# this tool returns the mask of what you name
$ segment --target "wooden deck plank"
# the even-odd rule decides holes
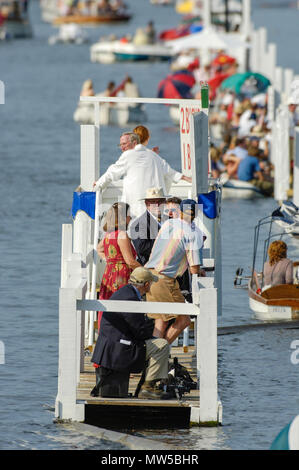
[[[190,393],[183,395],[182,400],[173,399],[169,400],[146,400],[138,398],[114,398],[92,397],[90,396],[90,392],[95,385],[95,373],[94,368],[90,360],[91,356],[86,356],[84,363],[84,372],[80,374],[80,381],[77,388],[77,400],[83,401],[89,405],[104,405],[148,407],[187,407],[199,404],[199,390],[191,390]],[[185,366],[193,379],[196,381],[196,361],[194,347],[189,347],[187,352],[184,352],[182,347],[172,347],[171,352],[171,358],[177,357],[180,364]],[[142,374],[131,374],[129,385],[129,393],[134,394],[136,388]]]

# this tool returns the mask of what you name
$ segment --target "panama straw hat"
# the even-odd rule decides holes
[[[139,200],[154,199],[166,199],[167,197],[171,197],[168,195],[164,195],[163,188],[161,187],[155,187],[153,188],[148,188],[146,192],[146,196]]]

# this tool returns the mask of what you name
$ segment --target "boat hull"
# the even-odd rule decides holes
[[[138,124],[147,120],[147,117],[143,107],[139,106],[134,107],[132,106],[111,106],[102,104],[100,114],[100,125],[113,125],[121,127],[125,127],[129,125]],[[93,104],[79,103],[78,107],[73,116],[75,122],[82,124],[94,124],[94,108]]]
[[[76,15],[69,15],[65,16],[61,16],[54,19],[53,24],[54,26],[58,26],[71,23],[85,25],[85,26],[92,25],[97,25],[103,23],[116,23],[120,22],[129,21],[131,17],[130,15],[108,15],[98,16]]]
[[[27,38],[32,38],[33,36],[33,32],[31,24],[28,20],[19,21],[7,20],[4,24],[5,33],[8,38],[20,39]]]
[[[250,308],[255,314],[258,319],[268,321],[299,320],[299,285],[282,285],[274,286],[264,291],[263,293],[259,294],[252,288],[249,282],[248,291]]]
[[[113,41],[111,42],[100,42],[92,45],[90,51],[90,57],[92,62],[109,63],[117,61],[164,61],[168,60],[172,57],[172,53],[170,49],[162,45],[147,45],[139,46],[132,44],[122,43],[119,41]]]
[[[250,183],[244,181],[234,180],[228,180],[223,184],[222,199],[248,199],[263,198],[265,197],[260,190]]]

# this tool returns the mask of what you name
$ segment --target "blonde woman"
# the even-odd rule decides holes
[[[106,261],[106,267],[103,276],[99,294],[99,299],[109,299],[113,293],[123,286],[127,284],[131,273],[135,268],[141,266],[136,260],[136,252],[127,233],[127,228],[131,218],[129,214],[129,205],[121,202],[113,204],[106,214],[105,222],[103,228],[106,233],[104,237],[98,245],[97,250],[98,255]]]
[[[285,242],[281,240],[274,240],[270,245],[268,249],[268,254],[269,260],[264,265],[263,275],[264,277],[264,289],[273,286],[283,284],[293,284],[293,262],[287,258],[287,246]]]

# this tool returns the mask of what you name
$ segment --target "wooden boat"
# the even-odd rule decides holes
[[[249,307],[255,312],[257,317],[263,320],[299,320],[299,284],[293,285],[277,285],[269,288],[259,294],[256,291],[256,285],[252,279],[251,279],[248,286],[249,300]],[[293,266],[297,269],[299,265],[299,262],[295,262]]]
[[[92,45],[90,51],[90,57],[92,62],[108,63],[112,63],[116,61],[158,61],[169,60],[173,55],[172,49],[169,47],[159,43],[154,44],[136,45],[132,43],[125,43],[117,40],[115,41],[101,41]]]
[[[268,246],[275,239],[281,239],[283,236],[292,234],[285,231],[279,213],[279,209],[274,211],[271,215],[260,220],[255,228],[252,270],[250,276],[242,276],[243,270],[238,268],[234,283],[236,287],[241,286],[243,279],[248,282],[247,289],[248,287],[249,304],[250,308],[255,314],[258,319],[263,320],[281,321],[284,320],[299,320],[299,260],[293,260],[293,284],[285,284],[270,286],[265,286],[263,276],[263,268],[266,261]],[[268,227],[270,227],[264,241],[263,239],[263,254],[260,273],[256,268],[257,264],[257,256],[261,251],[260,232]],[[278,230],[273,228],[278,226]]]
[[[59,26],[63,24],[74,23],[89,26],[96,25],[104,23],[115,23],[127,21],[131,19],[131,15],[127,14],[119,14],[115,13],[111,14],[104,14],[95,16],[83,15],[72,15],[60,16],[54,19],[53,24],[55,26]]]

